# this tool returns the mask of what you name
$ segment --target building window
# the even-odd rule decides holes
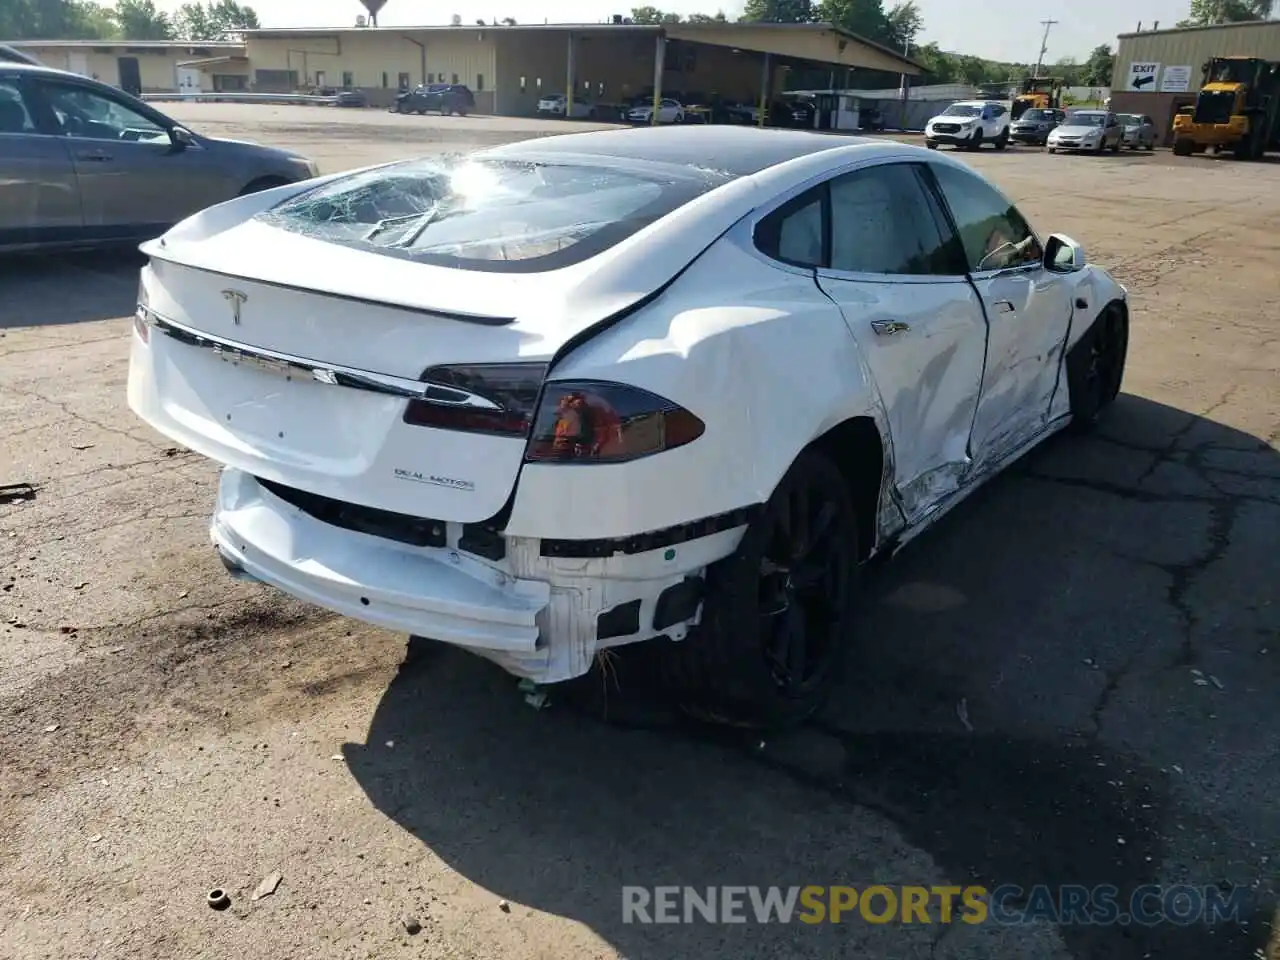
[[[476,91],[479,92],[484,90],[484,78],[483,74],[477,74],[476,85]]]
[[[583,90],[585,94],[589,95],[591,90],[591,82],[588,80],[583,80]]]
[[[387,89],[389,86],[389,75],[387,72],[383,72],[381,76],[382,88]]]
[[[398,76],[398,88],[402,91],[406,91],[410,88],[411,80],[410,74],[402,71]]]
[[[451,83],[456,84],[460,81],[457,73],[453,73]]]
[[[527,77],[521,76],[519,79],[519,89],[521,94],[527,93]]]
[[[431,83],[435,81],[435,73],[428,73],[426,76],[426,82]]]
[[[535,81],[535,85],[536,89],[540,92],[542,88],[542,78],[538,77]]]
[[[342,76],[342,85],[344,89],[351,89],[354,85],[354,74],[350,71],[343,71]]]
[[[318,87],[324,87],[326,84],[326,72],[322,70],[318,70],[315,74],[315,85]]]
[[[598,91],[597,96],[602,98],[605,96],[606,88],[606,84],[604,81],[600,81],[598,85]]]

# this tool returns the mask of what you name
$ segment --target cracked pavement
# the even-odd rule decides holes
[[[1270,936],[1280,818],[1280,747],[1271,735],[1280,701],[1280,286],[1276,282],[1280,166],[1152,154],[1064,158],[1019,149],[967,157],[1011,194],[1040,229],[1068,233],[1131,288],[1134,317],[1124,395],[1096,433],[1055,437],[866,579],[865,611],[838,696],[810,725],[764,741],[674,727],[608,728],[569,710],[530,711],[509,678],[482,662],[448,650],[404,662],[404,639],[336,618],[224,575],[207,541],[216,470],[153,434],[126,409],[124,387],[137,260],[103,254],[0,263],[0,483],[32,482],[35,499],[0,503],[0,881],[4,957],[385,957],[797,958],[1167,960],[1250,957]],[[1253,908],[1242,925],[1129,927],[1030,925],[640,926],[621,923],[622,884],[943,884],[1188,884],[1250,889]],[[186,103],[170,112],[200,130],[303,149],[329,170],[571,128],[563,124]],[[275,895],[254,903],[247,895],[271,871],[284,875]],[[232,909],[215,914],[202,901],[215,885],[231,891]],[[424,932],[408,936],[400,916],[416,916]]]

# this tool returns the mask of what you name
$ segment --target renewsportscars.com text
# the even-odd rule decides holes
[[[1235,922],[1248,913],[1247,890],[1240,888],[1227,892],[1215,887],[1141,885],[1125,897],[1117,886],[1039,885],[1028,888],[1010,884],[989,888],[978,886],[905,885],[760,887],[756,886],[685,887],[677,886],[626,886],[622,888],[623,923],[661,924],[700,923],[816,924],[849,922],[921,924],[950,923],[1015,925],[1048,921],[1057,924],[1105,925],[1208,924]]]

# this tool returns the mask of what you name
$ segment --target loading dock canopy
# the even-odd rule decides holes
[[[917,76],[925,72],[923,67],[898,52],[827,23],[790,24],[770,23],[684,23],[663,25],[661,29],[669,39],[727,47],[801,60]]]
[[[480,33],[492,37],[525,34],[567,33],[582,37],[611,37],[646,35],[747,51],[784,58],[916,76],[926,73],[925,68],[897,51],[825,22],[793,24],[771,23],[715,23],[643,24],[616,24],[582,23],[578,24],[389,26],[330,29],[302,28],[266,28],[243,31],[247,39],[338,39],[344,36],[363,35],[411,36],[425,34],[432,38],[455,33],[460,35]]]

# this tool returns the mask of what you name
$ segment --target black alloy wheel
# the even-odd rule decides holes
[[[757,599],[762,652],[775,683],[787,698],[801,698],[821,683],[831,667],[833,653],[838,650],[841,613],[851,601],[850,569],[856,564],[851,542],[836,536],[836,507],[807,486],[795,485],[781,509],[768,515],[767,546],[760,564]]]
[[[820,708],[838,673],[855,617],[859,561],[856,513],[846,479],[832,461],[817,450],[806,450],[798,457],[758,517],[747,530],[736,552],[709,570],[702,622],[672,653],[672,678],[685,711],[700,719],[736,726],[759,728],[787,727],[803,720]]]
[[[1086,428],[1098,422],[1102,413],[1118,396],[1122,382],[1127,355],[1128,337],[1128,320],[1122,309],[1116,305],[1106,309],[1072,349],[1067,360],[1068,385],[1073,418],[1077,426]]]

